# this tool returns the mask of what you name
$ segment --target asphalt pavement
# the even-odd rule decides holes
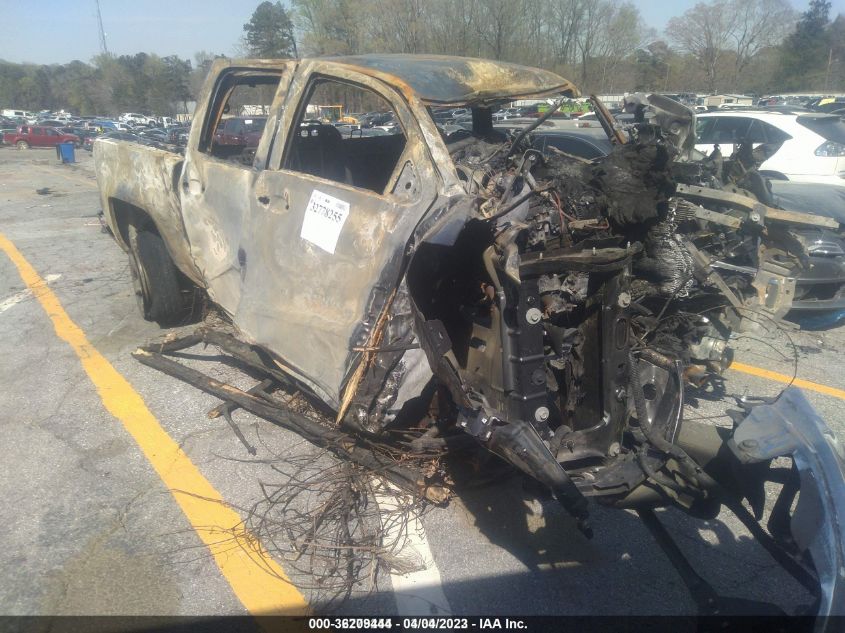
[[[212,421],[205,414],[220,401],[135,361],[130,352],[163,332],[141,318],[131,291],[127,258],[98,222],[100,206],[90,154],[78,151],[76,164],[61,165],[53,151],[0,148],[0,232],[49,288],[54,306],[28,284],[8,249],[0,255],[0,402],[5,476],[0,481],[0,504],[5,510],[5,529],[0,532],[0,615],[242,615],[270,604],[275,612],[325,612],[326,591],[302,571],[301,561],[286,560],[272,543],[249,542],[250,511],[263,506],[266,487],[280,481],[279,463],[296,458],[334,464],[297,436],[240,410],[233,416],[258,454],[250,457],[221,417]],[[343,613],[390,614],[409,612],[498,615],[563,614],[692,614],[696,610],[681,580],[634,513],[591,505],[595,537],[587,541],[560,507],[535,500],[517,477],[499,484],[467,488],[444,507],[428,507],[413,528],[418,560],[415,579],[380,573],[377,587],[362,581],[341,609]],[[845,362],[841,353],[845,328],[815,333],[768,328],[733,340],[737,360],[753,369],[728,372],[723,385],[708,394],[688,394],[686,417],[728,426],[724,413],[733,394],[776,395],[784,384],[761,375],[754,367],[808,380],[807,397],[840,438],[845,437]],[[671,509],[658,512],[691,560],[720,593],[773,602],[788,611],[810,602],[810,596],[761,549],[737,520],[727,512],[710,521],[697,521]],[[255,383],[215,357],[215,350],[198,348],[191,353],[213,357],[201,363],[212,376],[247,389]],[[218,512],[203,514],[185,501],[193,483],[219,494]],[[138,398],[137,411],[120,411],[121,389]],[[255,568],[237,558],[247,538]],[[212,530],[207,521],[229,522]]]

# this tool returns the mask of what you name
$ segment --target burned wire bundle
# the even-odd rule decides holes
[[[405,551],[410,519],[422,511],[421,498],[397,491],[376,474],[359,465],[334,459],[327,451],[308,451],[305,455],[280,457],[270,465],[282,481],[261,484],[263,499],[251,507],[244,524],[262,543],[269,552],[286,561],[285,568],[295,578],[297,586],[311,592],[311,603],[324,612],[338,610],[349,598],[365,596],[378,591],[383,574],[414,572],[420,563]]]

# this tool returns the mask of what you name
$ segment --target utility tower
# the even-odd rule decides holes
[[[97,14],[101,52],[106,55],[110,55],[109,54],[106,41],[106,35],[104,30],[100,8],[99,0],[95,0]]]

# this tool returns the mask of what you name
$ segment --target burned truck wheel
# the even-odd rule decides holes
[[[134,225],[129,225],[129,263],[133,286],[140,310],[145,320],[158,322],[161,326],[174,325],[187,316],[189,311],[186,306],[179,281],[178,272],[160,236],[148,228],[139,228]]]

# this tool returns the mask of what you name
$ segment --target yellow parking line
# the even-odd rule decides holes
[[[220,570],[245,608],[253,615],[278,614],[300,615],[309,612],[306,600],[290,581],[281,567],[263,548],[256,538],[241,528],[241,517],[223,501],[222,497],[163,428],[128,381],[90,344],[84,333],[68,316],[57,297],[12,242],[0,232],[0,247],[16,266],[22,279],[31,290],[53,323],[56,334],[75,351],[107,410],[122,423],[173,496],[196,532],[209,549]]]
[[[787,384],[791,382],[795,386],[808,390],[813,391],[845,400],[845,390],[835,388],[805,380],[797,378],[793,381],[791,376],[746,364],[734,362],[730,365],[730,369],[770,380]]]

